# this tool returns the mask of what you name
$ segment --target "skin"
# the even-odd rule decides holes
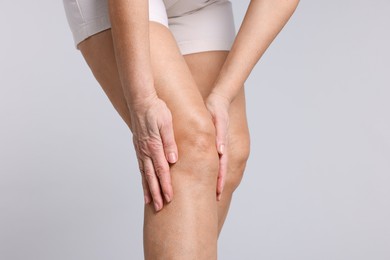
[[[222,96],[231,101],[238,93],[254,67],[269,46],[279,33],[295,11],[300,0],[251,0],[241,26],[238,32],[234,43],[224,65],[221,70],[216,83],[213,89],[213,93],[217,93]]]
[[[148,1],[142,0],[109,0],[108,4],[114,53],[124,96],[131,119],[130,126],[133,136],[133,141],[138,161],[139,168],[142,175],[145,203],[150,203],[153,199],[154,206],[157,211],[163,207],[163,195],[168,202],[173,198],[173,190],[169,170],[169,163],[176,163],[178,152],[173,130],[171,111],[157,93],[152,71],[149,35],[148,6]]]
[[[177,44],[168,28],[156,22],[146,20],[147,8],[144,1],[109,0],[112,28],[94,35],[80,43],[79,48],[95,77],[120,115],[133,133],[133,140],[141,173],[145,199],[144,224],[144,243],[145,259],[217,259],[217,240],[228,212],[233,193],[240,183],[249,154],[249,132],[246,121],[244,83],[253,67],[294,11],[298,1],[256,0],[251,3],[231,51],[212,51],[181,55]],[[170,152],[176,153],[176,158],[171,160]],[[163,199],[164,194],[168,194],[168,198]]]

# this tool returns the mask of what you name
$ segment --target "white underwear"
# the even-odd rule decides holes
[[[198,52],[214,50],[230,50],[236,34],[232,8],[232,3],[228,0],[149,0],[149,20],[161,23],[171,30],[174,36],[182,54],[183,55]],[[107,0],[63,0],[64,7],[68,23],[73,36],[74,45],[77,50],[80,42],[93,35],[104,30],[111,28],[109,16]]]

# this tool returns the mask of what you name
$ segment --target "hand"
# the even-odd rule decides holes
[[[161,190],[167,202],[171,202],[173,195],[173,191],[171,183],[170,169],[168,162],[175,163],[178,158],[178,151],[174,136],[171,113],[165,102],[157,97],[156,93],[149,98],[137,103],[133,102],[130,109],[131,121],[131,128],[133,135],[133,141],[138,161],[139,166],[142,176],[142,181],[145,203],[150,203],[153,199],[155,210],[158,211],[163,208],[163,200]]]
[[[219,202],[224,187],[227,170],[228,155],[227,151],[228,145],[228,137],[229,117],[229,113],[230,101],[225,97],[214,92],[211,92],[207,98],[205,104],[211,115],[216,129],[216,144],[217,150],[220,156],[218,177],[217,184],[217,199]]]

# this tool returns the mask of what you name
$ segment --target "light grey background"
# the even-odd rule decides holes
[[[256,66],[246,84],[248,116],[252,141],[251,154],[244,179],[236,193],[219,242],[219,260],[249,259],[286,260],[390,260],[390,102],[390,30],[390,2],[385,0],[363,1],[335,1],[302,1],[293,17]],[[1,42],[0,61],[0,260],[142,259],[142,227],[143,201],[141,184],[129,131],[100,88],[79,52],[75,50],[61,1],[3,1],[0,5]],[[233,1],[237,29],[241,23],[248,1]]]

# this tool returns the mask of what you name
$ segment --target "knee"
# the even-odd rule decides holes
[[[210,176],[212,180],[216,180],[218,172],[219,162],[219,158],[215,143],[216,138],[215,133],[215,128],[211,118],[207,113],[203,114],[198,114],[190,116],[185,119],[180,121],[180,125],[174,126],[175,130],[175,138],[178,146],[180,166],[181,165],[186,168],[186,172],[205,178],[204,174]]]
[[[229,145],[228,171],[225,183],[225,189],[229,192],[233,193],[237,188],[241,182],[246,167],[247,161],[250,155],[250,141],[249,134],[242,134],[235,137],[235,140],[230,142]]]

